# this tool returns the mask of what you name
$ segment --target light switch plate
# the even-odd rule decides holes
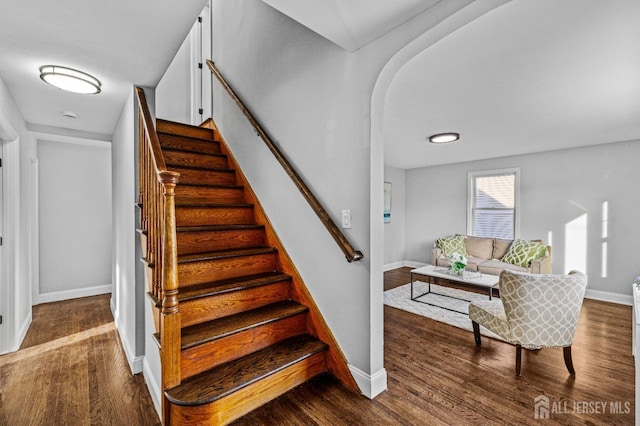
[[[342,227],[345,229],[350,229],[351,227],[351,217],[350,210],[342,210]]]

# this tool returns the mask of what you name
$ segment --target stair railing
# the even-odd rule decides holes
[[[145,257],[151,269],[150,292],[154,299],[161,302],[160,323],[159,329],[160,337],[160,352],[162,367],[162,382],[163,390],[180,385],[180,315],[178,307],[178,278],[177,245],[175,211],[175,189],[180,173],[168,171],[149,109],[143,89],[136,86],[136,92],[138,103],[139,145],[139,202],[141,206],[141,227],[147,234],[147,246]]]
[[[361,251],[355,250],[346,237],[331,218],[322,205],[286,157],[265,131],[257,120],[240,99],[224,78],[211,60],[207,60],[207,65],[248,120],[258,135],[262,139],[300,191],[343,252],[348,262],[358,261],[364,257]]]

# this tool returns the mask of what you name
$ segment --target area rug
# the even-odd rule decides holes
[[[439,306],[433,306],[410,299],[411,284],[409,283],[384,292],[384,304],[399,309],[419,315],[469,331],[473,330],[472,323],[467,314],[455,312],[443,308],[453,309],[467,313],[469,302],[431,293],[418,299]],[[439,285],[431,284],[431,291],[468,300],[488,300],[488,294],[470,292]],[[429,287],[426,282],[414,281],[414,295],[426,293]],[[499,340],[504,340],[484,327],[480,327],[481,334]]]

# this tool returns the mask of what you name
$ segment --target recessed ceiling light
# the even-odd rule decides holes
[[[40,78],[47,83],[64,90],[84,94],[96,94],[101,92],[101,84],[99,80],[87,73],[66,67],[54,65],[44,65],[39,68],[40,72]]]
[[[446,143],[453,142],[458,140],[460,136],[458,133],[451,132],[447,132],[445,133],[441,133],[432,135],[427,139],[432,143]]]
[[[62,116],[66,118],[77,119],[78,117],[79,116],[75,113],[71,111],[62,111]]]

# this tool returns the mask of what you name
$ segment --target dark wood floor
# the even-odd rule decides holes
[[[142,375],[133,376],[130,371],[115,327],[109,306],[110,294],[41,305],[33,307],[33,321],[19,352],[0,356],[0,426],[46,425],[159,425],[160,421],[154,409]]]
[[[278,398],[237,421],[236,425],[334,425],[519,424],[534,424],[534,398],[544,394],[549,398],[552,412],[544,424],[634,424],[635,371],[631,351],[631,307],[585,299],[573,348],[576,378],[572,379],[565,370],[561,348],[545,349],[534,352],[524,351],[522,377],[514,376],[515,349],[508,344],[485,338],[481,349],[475,346],[472,333],[389,307],[385,307],[385,365],[388,375],[388,390],[372,401],[348,391],[329,376],[319,377]],[[154,425],[158,422],[142,377],[130,375],[113,327],[106,297],[99,297],[39,306],[34,309],[34,323],[21,352],[0,357],[0,425],[56,424],[77,425],[92,424]],[[385,290],[409,282],[409,267],[385,273]],[[55,331],[63,322],[66,331]],[[90,312],[91,319],[76,311]],[[586,413],[574,412],[577,407]],[[88,320],[92,325],[81,325]]]

